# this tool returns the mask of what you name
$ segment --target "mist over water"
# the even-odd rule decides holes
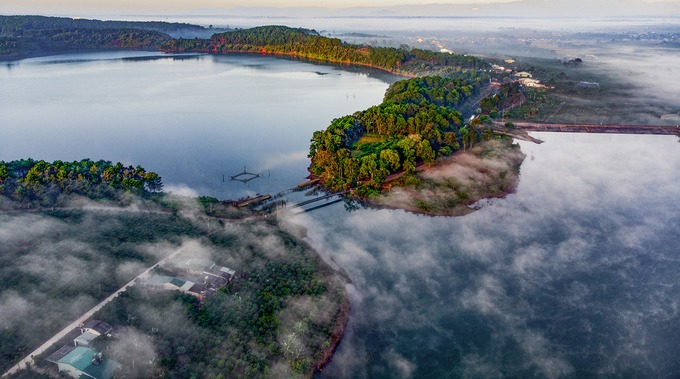
[[[678,340],[680,336],[678,297],[680,293],[679,203],[680,147],[675,137],[535,133],[545,144],[520,143],[528,156],[522,167],[518,192],[503,199],[482,202],[480,211],[461,218],[426,217],[401,211],[364,209],[346,214],[341,207],[329,207],[295,219],[309,228],[309,243],[347,270],[356,288],[351,290],[352,312],[347,336],[321,378],[388,377],[667,377],[680,372]]]

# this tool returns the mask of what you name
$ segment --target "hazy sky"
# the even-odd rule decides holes
[[[435,3],[446,4],[462,4],[505,3],[510,2],[514,0],[451,0],[445,1],[419,0],[270,0],[1,0],[0,5],[0,14],[61,14],[65,15],[94,14],[169,14],[187,12],[198,9],[212,8],[217,9],[225,9],[237,7],[252,7],[263,6],[286,7],[310,6],[336,8],[427,4]],[[663,1],[678,3],[680,0],[643,0],[648,3]],[[589,3],[596,3],[607,0],[593,0]],[[547,1],[561,1],[559,0],[543,0]]]

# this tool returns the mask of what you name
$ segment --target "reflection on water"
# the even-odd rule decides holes
[[[379,103],[388,84],[400,78],[383,72],[362,67],[338,67],[331,65],[316,65],[294,60],[243,54],[213,56],[200,54],[171,55],[154,52],[107,52],[103,53],[70,54],[13,61],[0,69],[1,90],[0,97],[0,161],[27,158],[54,160],[104,159],[142,166],[161,174],[168,190],[176,193],[209,195],[221,198],[237,198],[248,194],[277,192],[304,182],[307,175],[309,139],[315,130],[325,129],[332,120]],[[250,170],[264,175],[246,184],[228,181],[229,176],[240,172],[245,164]]]
[[[501,199],[483,202],[481,211],[459,218],[428,217],[399,211],[365,209],[347,214],[338,204],[293,219],[309,228],[309,243],[348,272],[355,286],[351,288],[352,312],[347,334],[331,364],[322,372],[321,378],[392,377],[667,377],[680,372],[680,364],[676,358],[680,352],[680,247],[680,202],[680,148],[676,137],[567,134],[539,134],[544,144],[521,143],[528,158],[522,166],[518,192]]]

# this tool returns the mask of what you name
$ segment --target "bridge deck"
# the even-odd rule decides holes
[[[571,124],[541,123],[518,122],[514,124],[516,129],[528,131],[560,132],[583,133],[606,133],[629,134],[673,135],[680,135],[680,127],[676,126],[646,126],[624,125]]]

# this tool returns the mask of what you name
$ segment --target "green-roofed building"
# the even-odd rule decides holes
[[[60,371],[68,372],[73,378],[84,379],[110,379],[116,370],[123,366],[119,363],[107,358],[103,356],[95,350],[90,348],[81,346],[74,349],[56,362]]]

